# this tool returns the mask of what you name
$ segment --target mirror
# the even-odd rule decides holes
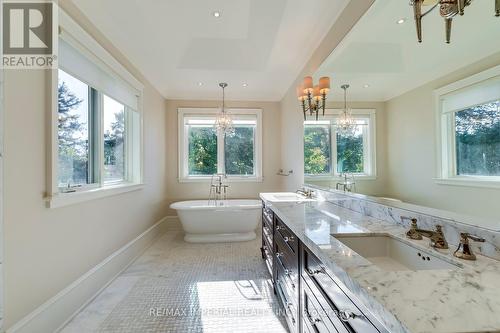
[[[377,0],[313,75],[315,83],[323,76],[331,77],[331,89],[327,96],[327,112],[317,120],[309,117],[304,124],[304,183],[364,194],[388,204],[400,207],[406,204],[413,204],[469,216],[478,224],[500,230],[500,112],[500,18],[494,16],[492,1],[474,1],[467,7],[463,16],[456,16],[453,22],[450,45],[445,42],[445,26],[438,10],[431,12],[422,20],[423,42],[418,44],[412,8],[407,1],[393,0]],[[337,119],[344,113],[344,97],[343,84],[350,84],[347,93],[347,108],[356,125],[349,135],[337,131]]]

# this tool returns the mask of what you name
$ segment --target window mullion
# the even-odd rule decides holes
[[[90,100],[89,107],[90,107],[89,114],[89,149],[91,177],[90,184],[98,184],[101,178],[100,175],[99,141],[99,128],[100,124],[99,109],[99,93],[93,88],[89,87]]]
[[[132,125],[131,127],[132,122],[130,118],[131,114],[129,107],[125,105],[124,110],[124,131],[123,135],[124,145],[124,182],[130,182],[132,181],[131,177],[132,173],[131,174],[132,166],[132,146],[130,140],[132,133]]]
[[[98,92],[98,105],[97,112],[98,118],[97,116],[98,122],[98,137],[97,144],[98,148],[97,148],[99,159],[99,185],[101,188],[104,184],[104,126],[104,110],[103,94],[100,92]]]
[[[366,125],[360,125],[358,126],[362,126],[363,144],[363,173],[367,175],[371,174],[372,167],[370,157],[372,153],[371,148],[369,136],[369,128],[370,121],[368,120]]]
[[[217,172],[221,174],[225,174],[225,158],[224,153],[225,153],[224,149],[225,143],[225,137],[224,133],[218,131],[217,136],[217,164],[218,164],[217,168]]]

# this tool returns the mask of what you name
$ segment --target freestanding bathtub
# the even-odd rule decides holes
[[[171,204],[170,208],[175,209],[185,232],[184,240],[187,242],[198,243],[248,241],[256,238],[255,230],[261,218],[261,202],[258,200],[223,200],[217,201],[217,206],[212,200],[209,205],[208,200],[195,200],[193,201],[184,201]]]

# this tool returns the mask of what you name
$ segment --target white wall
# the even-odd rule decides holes
[[[263,182],[250,182],[230,183],[228,198],[258,198],[259,192],[279,191],[282,187],[282,177],[275,175],[281,167],[281,162],[280,145],[281,141],[280,130],[280,106],[278,102],[234,102],[228,101],[225,105],[229,108],[262,108],[263,144],[262,166],[263,168]],[[184,107],[220,107],[220,101],[198,101],[176,100],[167,100],[167,154],[168,158],[167,165],[168,172],[167,176],[168,196],[168,201],[173,202],[182,200],[197,199],[204,199],[208,198],[209,190],[209,182],[183,183],[179,183],[177,179],[178,175],[178,124],[177,109]],[[169,210],[169,215],[175,215],[175,211]]]
[[[93,29],[81,15],[66,3],[60,3],[78,21],[145,84],[144,97],[144,173],[146,186],[142,190],[56,209],[48,209],[44,200],[46,189],[48,131],[46,126],[49,115],[48,71],[38,70],[5,70],[5,88],[4,217],[5,242],[4,246],[5,308],[5,328],[8,328],[67,286],[104,259],[140,234],[166,215],[167,199],[166,182],[166,118],[164,98],[143,79],[103,36]]]
[[[436,131],[435,108],[433,90],[500,64],[500,54],[496,54],[444,77],[390,100],[386,103],[387,119],[387,126],[388,176],[388,194],[408,202],[420,205],[498,220],[500,216],[500,189],[479,188],[436,184],[433,180],[436,176]]]

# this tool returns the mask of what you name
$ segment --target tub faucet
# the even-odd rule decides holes
[[[336,190],[338,190],[341,188],[342,188],[344,192],[353,192],[355,189],[355,185],[354,176],[352,173],[350,177],[351,179],[352,180],[348,180],[348,174],[346,173],[340,176],[343,177],[343,182],[337,182],[336,185]]]
[[[226,200],[227,198],[227,190],[230,186],[223,183],[223,179],[228,177],[224,174],[214,174],[211,178],[210,190],[209,197],[208,202],[209,200],[209,205],[212,200],[214,201],[215,205],[217,205],[217,201],[223,199],[221,200]]]

